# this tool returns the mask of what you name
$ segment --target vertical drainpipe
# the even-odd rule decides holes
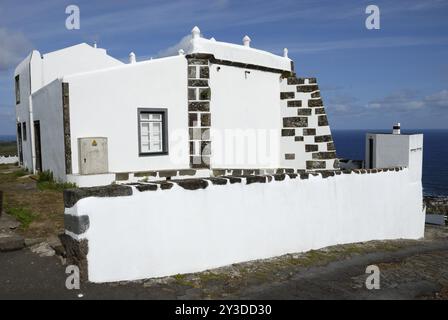
[[[29,62],[29,85],[30,89],[29,98],[29,125],[28,123],[29,131],[29,135],[28,140],[31,146],[31,157],[32,155],[31,167],[30,171],[35,174],[36,173],[35,168],[36,159],[34,141],[34,123],[33,116],[32,95],[32,90],[31,69],[31,62],[33,58],[33,54],[32,52],[31,57],[31,58]]]

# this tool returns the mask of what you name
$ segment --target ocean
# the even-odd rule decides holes
[[[402,133],[424,133],[423,156],[423,176],[422,178],[424,195],[441,196],[448,196],[448,164],[447,160],[448,156],[448,130],[402,130]],[[339,158],[357,159],[364,160],[365,144],[365,132],[386,132],[390,130],[332,130],[334,140],[337,154]]]
[[[414,130],[410,131],[402,130],[403,133],[424,133],[423,181],[424,195],[441,196],[448,196],[448,130]],[[385,132],[385,130],[332,130],[338,157],[342,158],[364,160],[365,132]],[[15,135],[0,135],[0,141],[15,141]]]

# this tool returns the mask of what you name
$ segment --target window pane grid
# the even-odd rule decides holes
[[[139,116],[140,124],[140,151],[143,153],[155,153],[163,151],[163,132],[164,120],[163,113],[149,112],[141,112]]]

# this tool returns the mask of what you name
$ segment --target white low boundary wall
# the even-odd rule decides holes
[[[343,174],[325,178],[310,175],[308,179],[286,179],[267,183],[211,185],[204,189],[191,191],[174,184],[173,189],[139,192],[134,188],[132,196],[102,198],[92,197],[81,199],[71,208],[66,209],[66,215],[88,215],[90,222],[89,230],[75,238],[88,240],[88,277],[91,282],[104,282],[139,279],[200,271],[239,262],[320,248],[332,245],[380,239],[396,239],[400,238],[417,239],[423,237],[425,216],[422,210],[422,182],[410,182],[408,168],[397,172],[381,172],[373,174]]]
[[[0,156],[0,164],[13,164],[18,162],[19,161],[17,156]]]

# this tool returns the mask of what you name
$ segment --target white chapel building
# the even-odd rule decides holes
[[[189,39],[171,56],[138,62],[134,53],[129,54],[129,63],[124,63],[108,55],[106,50],[84,43],[43,55],[34,50],[15,70],[17,140],[20,164],[32,172],[50,171],[57,180],[75,183],[79,186],[107,185],[119,181],[129,182],[181,176],[186,177],[218,175],[222,173],[240,173],[262,170],[269,172],[281,169],[325,170],[338,168],[339,164],[325,110],[315,78],[297,78],[286,48],[281,56],[250,47],[250,37],[245,36],[241,45],[226,43],[202,37],[199,29],[195,26]]]

